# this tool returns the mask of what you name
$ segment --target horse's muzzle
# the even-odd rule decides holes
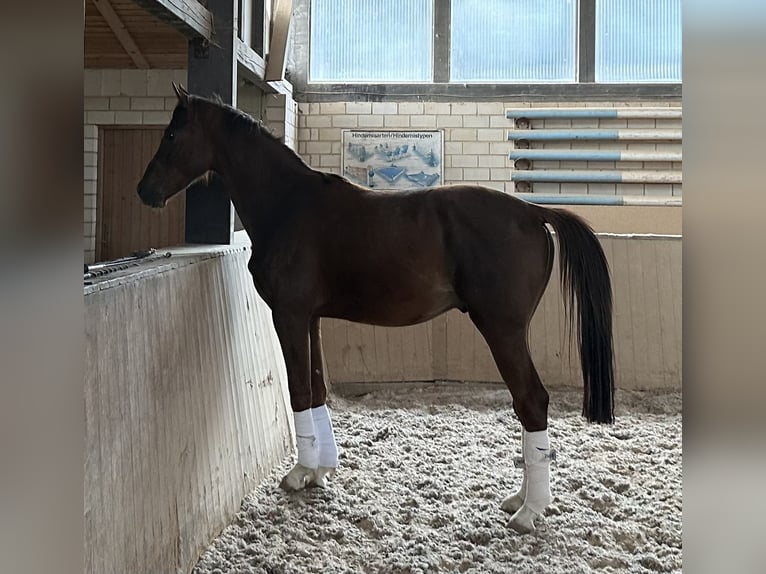
[[[167,200],[161,195],[151,190],[142,182],[137,186],[137,190],[140,200],[146,205],[155,208],[161,208],[165,207]]]

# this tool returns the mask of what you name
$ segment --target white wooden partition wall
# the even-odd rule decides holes
[[[243,498],[292,448],[283,359],[271,324],[270,311],[256,293],[246,267],[249,249],[241,246],[203,252],[180,249],[164,264],[85,287],[86,348],[85,415],[86,419],[85,514],[86,572],[95,574],[189,572],[201,552],[232,518]]]

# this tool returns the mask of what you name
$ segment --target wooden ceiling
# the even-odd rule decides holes
[[[187,67],[187,54],[188,40],[181,32],[150,14],[130,0],[85,0],[85,11],[84,62],[85,68],[153,68],[166,69]]]

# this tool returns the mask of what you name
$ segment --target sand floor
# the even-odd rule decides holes
[[[512,457],[520,455],[520,425],[510,409],[510,397],[504,387],[495,385],[432,385],[371,392],[357,397],[335,397],[331,401],[341,466],[327,489],[315,488],[287,495],[277,488],[280,479],[294,464],[292,456],[245,499],[235,521],[211,544],[194,569],[194,574],[253,573],[412,573],[461,572],[473,573],[680,572],[682,565],[682,489],[681,394],[672,392],[618,392],[617,421],[613,426],[587,424],[580,415],[581,391],[552,390],[548,432],[559,457],[551,466],[553,501],[532,535],[520,535],[506,527],[509,516],[498,508],[502,500],[518,488],[522,471],[513,467]]]

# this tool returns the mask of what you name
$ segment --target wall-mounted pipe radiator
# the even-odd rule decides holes
[[[681,125],[682,111],[680,107],[649,107],[565,108],[528,108],[506,109],[506,118],[514,121],[513,129],[509,130],[507,138],[515,144],[508,157],[515,162],[510,179],[516,183],[516,191],[522,193],[535,192],[534,184],[543,184],[541,192],[550,195],[550,184],[563,184],[557,189],[564,195],[573,184],[579,184],[578,194],[582,194],[582,184],[615,184],[612,197],[627,195],[621,192],[621,184],[637,184],[637,195],[649,194],[652,186],[664,185],[660,192],[671,196],[680,195],[682,153],[681,149],[682,133]],[[601,163],[594,167],[591,162]]]

